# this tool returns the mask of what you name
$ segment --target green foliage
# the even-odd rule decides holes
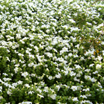
[[[103,103],[104,93],[104,76],[104,53],[103,49],[104,45],[104,34],[103,36],[104,28],[103,22],[104,18],[104,3],[99,0],[68,0],[70,1],[64,0],[30,0],[5,0],[0,2],[0,55],[0,104],[10,103],[14,104],[18,104],[24,101],[30,101],[34,104],[74,104]]]

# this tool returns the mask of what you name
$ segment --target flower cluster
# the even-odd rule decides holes
[[[54,104],[88,104],[103,103],[104,101],[104,59],[104,53],[103,49],[104,45],[104,36],[100,37],[98,36],[101,34],[103,25],[102,24],[103,20],[102,9],[104,6],[104,4],[100,5],[92,0],[88,2],[87,0],[0,0],[0,104],[10,104],[8,103],[16,104],[23,104],[27,102],[27,104]],[[99,50],[95,56],[96,45],[92,45],[90,41],[84,41],[89,38],[89,39],[98,39],[99,43]],[[95,5],[91,4],[95,3]]]

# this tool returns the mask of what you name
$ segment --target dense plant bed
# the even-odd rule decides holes
[[[0,104],[19,104],[25,101],[30,101],[34,104],[95,104],[99,103],[100,104],[104,102],[104,41],[104,28],[103,23],[104,15],[103,11],[104,9],[104,5],[102,1],[97,2],[93,1],[77,0],[0,0]]]

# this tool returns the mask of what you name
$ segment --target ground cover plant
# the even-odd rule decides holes
[[[104,9],[104,5],[103,1],[99,0],[98,1],[92,0],[30,0],[0,0],[0,104],[20,104],[25,101],[30,101],[34,104],[99,104],[104,103],[104,42]]]

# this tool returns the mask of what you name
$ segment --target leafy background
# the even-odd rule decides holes
[[[30,101],[34,104],[75,104],[90,104],[103,103],[104,101],[104,59],[104,27],[103,23],[104,19],[104,2],[100,0],[94,1],[96,0],[68,0],[70,1],[64,0],[0,0],[0,104],[20,104],[24,101]]]

